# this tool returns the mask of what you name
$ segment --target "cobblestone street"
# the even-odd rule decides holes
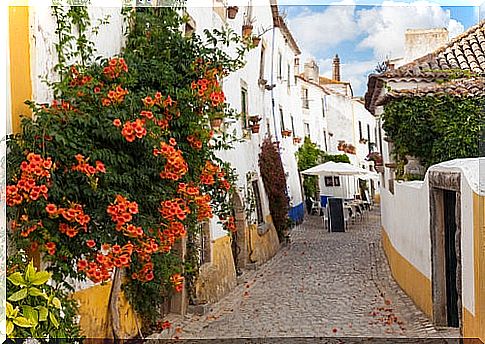
[[[288,337],[338,336],[408,337],[435,337],[456,336],[459,332],[438,331],[399,288],[390,276],[389,268],[380,244],[380,223],[379,208],[375,208],[362,220],[350,225],[346,233],[329,233],[322,228],[321,219],[315,216],[307,217],[303,224],[293,229],[290,245],[282,248],[273,259],[256,270],[247,272],[241,278],[241,283],[228,295],[213,307],[209,313],[203,316],[189,315],[184,318],[172,318],[173,327],[154,338],[169,338],[175,336],[182,338]]]

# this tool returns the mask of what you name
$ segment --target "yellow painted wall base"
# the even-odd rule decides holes
[[[213,303],[219,300],[237,285],[235,266],[231,246],[231,239],[228,235],[215,240],[212,246],[213,253],[211,262],[202,265],[196,285],[196,296],[199,303]]]
[[[77,292],[73,294],[73,298],[77,300],[80,304],[79,312],[80,318],[80,324],[82,332],[87,338],[113,338],[108,312],[108,304],[110,295],[111,283],[104,285],[98,285]],[[141,325],[129,303],[122,293],[119,299],[119,316],[122,335],[121,338],[132,338],[138,334],[138,328],[137,323]]]
[[[384,228],[382,228],[381,233],[383,247],[387,257],[393,277],[404,291],[426,315],[432,318],[432,286],[431,281],[418,270],[394,248]]]
[[[254,262],[259,265],[264,263],[269,260],[279,251],[280,245],[277,233],[275,228],[272,222],[271,215],[266,220],[266,225],[270,227],[268,229],[264,234],[260,235],[258,232],[258,229],[256,225],[252,225],[249,227],[250,235],[250,248],[248,251],[250,261]],[[250,252],[252,247],[252,253]]]

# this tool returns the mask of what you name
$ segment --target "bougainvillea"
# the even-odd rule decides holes
[[[274,225],[277,231],[280,241],[282,241],[287,228],[289,208],[289,200],[287,194],[287,189],[286,178],[280,154],[277,148],[270,138],[268,138],[263,141],[261,148],[261,152],[259,156],[259,166],[265,190],[268,196],[270,212],[273,220]]]
[[[23,119],[21,134],[10,137],[7,193],[8,215],[17,246],[44,252],[55,280],[67,286],[67,278],[89,279],[96,283],[110,280],[115,269],[123,269],[130,278],[125,289],[130,299],[137,299],[132,305],[145,316],[146,323],[155,322],[164,297],[183,288],[185,282],[193,287],[193,268],[184,270],[173,248],[179,238],[195,235],[199,223],[217,215],[225,228],[230,231],[235,228],[228,201],[234,176],[230,166],[216,158],[215,150],[226,147],[224,133],[215,137],[209,125],[209,119],[215,116],[230,115],[219,81],[233,70],[242,66],[242,57],[246,48],[242,44],[233,57],[217,48],[219,43],[239,42],[237,36],[206,32],[210,43],[203,43],[197,36],[185,37],[178,29],[182,20],[173,8],[160,8],[155,11],[144,9],[133,13],[133,24],[123,54],[91,65],[82,64],[70,66],[60,82],[54,84],[56,98],[49,106],[28,102],[36,119]]]

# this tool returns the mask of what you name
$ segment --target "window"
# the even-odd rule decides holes
[[[310,127],[309,123],[304,123],[305,132],[305,136],[308,137],[310,137]]]
[[[325,176],[324,181],[325,179],[325,185],[326,187],[333,186],[333,177],[331,176]]]
[[[371,148],[371,141],[370,126],[371,125],[367,124],[367,131],[368,143],[367,141],[368,145],[368,151],[370,154]]]
[[[308,109],[309,109],[309,104],[308,93],[308,89],[304,88],[302,89],[303,97],[303,108]]]
[[[261,46],[260,64],[259,77],[260,80],[264,80],[264,76],[265,58],[265,47],[263,43]]]
[[[241,87],[241,115],[243,128],[247,128],[248,126],[248,100],[248,93],[246,88],[245,87]]]
[[[290,64],[287,64],[287,87],[289,92],[289,90],[291,85],[290,78],[291,78],[290,71]]]
[[[358,122],[359,130],[359,139],[362,140],[363,138],[362,129],[362,125],[361,121]]]
[[[340,186],[340,180],[338,176],[334,176],[334,186]]]
[[[261,199],[258,182],[259,181],[256,180],[252,181],[252,186],[255,198],[257,218],[258,224],[260,224],[264,223],[264,222]]]
[[[282,77],[282,54],[280,53],[278,53],[278,75],[277,75],[280,80]]]
[[[323,118],[325,118],[325,99],[323,98],[321,98],[322,112]]]
[[[282,107],[280,105],[279,109],[280,119],[280,126],[282,131],[285,130],[284,115]]]

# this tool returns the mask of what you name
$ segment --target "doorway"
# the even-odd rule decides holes
[[[437,326],[447,327],[462,328],[462,291],[461,280],[462,276],[461,255],[461,212],[460,173],[454,173],[433,172],[429,173],[430,193],[430,210],[432,281],[433,321]]]
[[[456,239],[457,226],[456,225],[456,191],[443,190],[443,201],[444,205],[443,210],[444,220],[445,250],[446,292],[447,326],[450,327],[459,327],[458,295],[457,284],[457,264]]]

